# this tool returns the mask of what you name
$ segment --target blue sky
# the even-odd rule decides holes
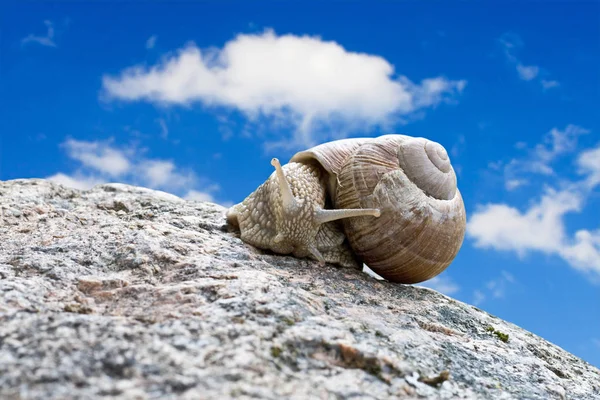
[[[0,41],[0,179],[47,178],[82,189],[101,182],[118,181],[160,189],[191,199],[211,200],[226,205],[240,201],[269,176],[273,155],[285,161],[297,151],[315,143],[343,137],[376,136],[390,132],[426,137],[444,144],[451,157],[468,214],[468,231],[463,247],[449,270],[426,284],[529,330],[600,367],[600,75],[600,2],[464,2],[447,5],[440,2],[320,3],[309,2],[225,3],[53,2],[3,4]]]

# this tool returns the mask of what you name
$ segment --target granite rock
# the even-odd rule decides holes
[[[225,399],[234,398],[289,399],[384,399],[389,398],[480,399],[600,399],[600,370],[549,342],[514,325],[430,289],[376,280],[360,271],[329,266],[319,267],[316,262],[266,253],[244,244],[224,219],[225,208],[209,203],[186,201],[166,193],[120,184],[100,185],[88,191],[73,190],[42,180],[0,181],[0,399],[140,398]]]

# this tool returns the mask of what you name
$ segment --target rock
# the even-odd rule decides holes
[[[77,191],[41,180],[17,180],[0,183],[0,399],[59,399],[101,397],[211,399],[244,398],[281,399],[415,398],[588,399],[600,397],[600,371],[556,346],[516,326],[429,289],[379,281],[357,270],[318,266],[316,262],[264,253],[243,243],[225,223],[224,208],[214,204],[186,201],[165,193],[119,184],[100,185],[89,191]]]

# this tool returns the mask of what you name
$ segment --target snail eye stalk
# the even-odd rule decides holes
[[[380,209],[320,209],[316,211],[316,212],[315,220],[320,224],[341,219],[353,217],[364,216],[369,216],[380,217]]]
[[[297,202],[294,196],[290,187],[289,183],[286,178],[282,167],[278,159],[274,157],[271,161],[271,165],[275,167],[276,172],[283,205],[284,209],[288,210],[293,209],[297,206]]]

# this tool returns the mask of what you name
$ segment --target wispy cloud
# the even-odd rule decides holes
[[[154,159],[143,156],[144,151],[131,146],[119,148],[113,144],[112,140],[102,141],[81,141],[73,139],[68,139],[61,145],[70,159],[77,161],[81,164],[71,173],[60,172],[52,175],[46,179],[71,187],[79,189],[88,189],[97,184],[109,182],[118,182],[144,186],[149,188],[165,190],[189,199],[208,201],[216,202],[215,197],[220,188],[216,185],[210,184],[205,180],[201,179],[192,171],[178,167],[172,160]]]
[[[490,291],[492,298],[504,298],[507,290],[507,286],[515,283],[515,279],[513,275],[508,272],[503,270],[501,272],[501,276],[486,283],[486,288]]]
[[[52,47],[57,47],[57,46],[54,40],[55,33],[52,21],[48,20],[45,20],[44,23],[47,27],[47,31],[45,36],[41,36],[30,34],[26,37],[21,40],[21,43],[24,45],[30,43],[35,43],[39,44],[43,46]]]
[[[459,157],[464,151],[466,147],[466,140],[465,135],[461,134],[462,135],[459,135],[456,141],[452,147],[450,152],[453,158],[454,157]]]
[[[542,79],[541,81],[542,87],[546,90],[560,86],[559,82],[555,80],[548,80]]]
[[[526,66],[520,63],[519,62],[516,66],[517,71],[519,76],[522,80],[529,81],[534,79],[538,76],[539,72],[539,67],[537,66]]]
[[[161,130],[160,136],[164,139],[167,139],[169,132],[169,130],[165,120],[163,118],[159,118],[156,120],[160,126]]]
[[[69,157],[82,163],[83,166],[88,167],[105,175],[113,177],[121,176],[130,170],[131,166],[132,167],[127,155],[123,150],[118,150],[112,147],[110,142],[100,142],[96,141],[92,142],[81,141],[69,139],[61,145],[66,150]]]
[[[396,121],[403,117],[450,100],[463,91],[467,82],[463,80],[450,80],[441,76],[423,79],[420,83],[415,83],[394,71],[394,67],[382,57],[348,51],[336,42],[323,40],[318,37],[289,35],[279,36],[269,30],[259,34],[240,34],[221,48],[202,51],[192,44],[164,58],[162,62],[150,68],[135,66],[127,69],[117,76],[103,76],[104,96],[108,99],[118,99],[126,101],[148,101],[164,105],[201,103],[206,106],[237,110],[246,116],[249,121],[274,123],[278,126],[292,127],[294,132],[291,143],[296,146],[313,144],[318,133],[321,140],[329,138],[335,125],[337,134],[343,136],[356,129],[366,129]]]
[[[216,184],[205,186],[202,191],[198,190],[191,190],[186,193],[183,197],[185,199],[191,201],[214,202],[222,205],[225,207],[229,207],[233,205],[233,202],[227,201],[219,201],[214,197],[220,190],[220,186]]]
[[[515,147],[525,152],[525,156],[518,158],[514,158],[504,165],[504,170],[505,186],[507,190],[514,190],[529,183],[527,177],[533,174],[538,174],[550,176],[555,174],[552,163],[561,156],[573,153],[577,147],[579,137],[589,133],[589,130],[576,125],[570,124],[563,129],[553,128],[544,136],[542,143],[537,144],[532,148],[528,148],[526,144],[521,142],[517,143]],[[503,165],[501,161],[499,165]]]
[[[516,33],[508,32],[499,37],[498,41],[503,51],[507,61],[514,67],[520,79],[527,81],[537,80],[545,91],[559,86],[559,82],[555,80],[545,79],[541,77],[543,71],[547,76],[547,74],[540,66],[534,65],[525,65],[517,55],[524,46],[522,39]]]
[[[153,35],[149,37],[146,42],[146,49],[153,49],[155,46],[157,39],[157,35]]]
[[[575,214],[583,211],[586,201],[594,189],[600,185],[600,144],[598,147],[581,151],[577,156],[575,162],[581,178],[573,181],[565,179],[560,180],[560,186],[545,186],[541,195],[535,197],[528,207],[522,211],[508,204],[494,203],[479,205],[468,221],[467,234],[476,247],[515,252],[522,257],[532,250],[560,257],[570,266],[587,274],[594,282],[600,279],[600,228],[597,221],[592,220],[590,229],[581,229],[572,234],[568,234],[564,219],[569,214]],[[528,169],[531,173],[555,175],[550,163],[556,156],[574,150],[577,136],[588,131],[571,125],[564,131],[552,130],[546,138],[545,144],[535,146],[528,161],[533,168]]]
[[[596,148],[590,149],[581,152],[577,160],[578,172],[582,175],[586,177],[584,183],[587,188],[592,189],[600,184],[600,145]]]
[[[194,173],[182,171],[170,160],[166,160],[144,159],[139,162],[137,166],[136,176],[140,177],[142,182],[149,187],[154,188],[170,188],[175,189],[184,188],[192,186],[196,178]]]
[[[473,294],[473,298],[472,303],[476,306],[478,306],[483,303],[483,302],[486,298],[485,294],[480,290],[474,290]]]
[[[487,281],[482,287],[473,291],[473,299],[472,301],[475,306],[480,306],[487,298],[500,299],[504,298],[511,285],[516,284],[516,280],[513,275],[508,272],[503,270],[497,278]]]
[[[57,173],[46,178],[49,180],[67,187],[69,187],[81,190],[86,190],[91,188],[98,184],[104,183],[108,182],[101,178],[87,175],[80,172],[75,172],[73,175],[69,175],[62,173]]]
[[[459,285],[455,283],[452,279],[445,275],[439,275],[429,280],[418,284],[418,285],[430,288],[438,291],[442,293],[447,295],[451,295],[457,293],[460,289]]]
[[[525,179],[507,179],[505,182],[505,188],[510,191],[514,190],[522,186],[528,185],[528,181]]]
[[[191,190],[183,197],[187,200],[196,201],[203,201],[214,202],[214,198],[212,193],[205,191],[201,191]]]

